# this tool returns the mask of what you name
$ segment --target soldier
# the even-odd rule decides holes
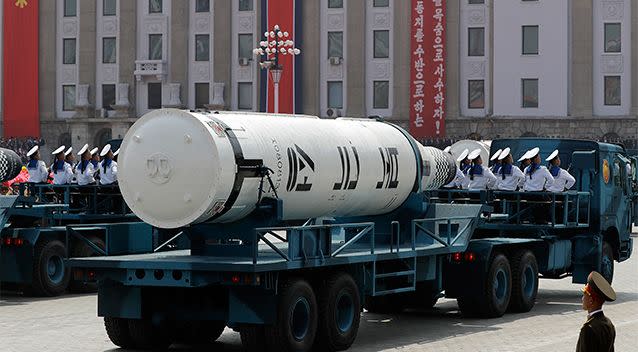
[[[74,148],[70,147],[64,152],[65,158],[65,162],[71,166],[73,176],[69,182],[70,183],[77,183],[76,174],[76,170],[75,165],[76,167],[75,157],[73,153],[72,154],[73,149]]]
[[[98,147],[95,147],[90,151],[91,155],[91,163],[92,163],[95,170],[97,171],[97,170],[100,160],[99,154],[97,153],[98,151]]]
[[[558,150],[556,150],[545,160],[549,162],[548,168],[551,174],[554,178],[555,182],[546,189],[551,192],[562,192],[571,188],[575,183],[575,179],[569,172],[565,170],[560,167],[561,163]]]
[[[614,352],[615,328],[611,321],[604,314],[602,308],[605,301],[615,301],[616,297],[616,293],[607,281],[600,273],[594,271],[589,274],[586,286],[583,288],[582,305],[583,309],[588,311],[588,318],[581,328],[579,338],[577,343],[576,352]]]
[[[497,178],[496,189],[504,191],[515,191],[523,186],[525,180],[525,176],[519,168],[513,166],[513,159],[510,151],[512,150],[507,146],[500,154],[497,159],[501,161],[501,167],[498,174],[496,174]]]
[[[106,144],[100,153],[100,155],[103,159],[99,167],[100,185],[108,185],[113,184],[117,182],[117,162],[113,161],[113,153],[111,150],[111,144]]]
[[[519,165],[519,169],[522,171],[524,171],[526,167],[530,165],[531,164],[531,160],[527,157],[530,150],[528,150],[518,159]]]
[[[472,167],[468,170],[469,179],[469,183],[468,188],[471,190],[482,190],[489,189],[493,188],[496,182],[496,178],[489,168],[485,167],[480,155],[481,149],[476,149],[468,155],[468,159],[472,161]]]
[[[554,178],[546,167],[540,165],[541,159],[539,153],[540,149],[536,147],[529,151],[523,156],[532,161],[530,165],[526,167],[524,172],[526,177],[523,189],[528,192],[540,191],[544,191],[554,183]]]
[[[68,184],[72,180],[73,176],[73,172],[71,166],[65,160],[65,147],[66,146],[62,145],[51,154],[55,156],[55,160],[51,166],[51,170],[54,174],[53,179],[53,184],[57,185],[61,185]]]
[[[29,161],[27,165],[27,169],[29,173],[28,183],[46,183],[48,176],[48,171],[46,165],[44,161],[40,160],[40,155],[39,148],[37,145],[31,148],[27,154],[27,157],[29,157]]]
[[[117,162],[119,153],[120,151],[120,149],[119,149],[113,153],[113,160]]]
[[[490,159],[490,162],[493,162],[493,164],[490,170],[491,170],[494,175],[497,175],[501,167],[502,163],[500,159],[498,159],[501,153],[502,153],[502,149],[498,149]]]
[[[78,153],[81,161],[76,164],[75,171],[78,185],[82,186],[86,185],[95,184],[95,179],[94,177],[95,169],[91,161],[92,154],[88,149],[88,144],[85,144]]]

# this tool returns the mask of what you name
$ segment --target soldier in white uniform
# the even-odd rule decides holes
[[[494,163],[490,169],[494,175],[497,175],[501,167],[502,163],[500,159],[498,159],[498,158],[502,152],[502,149],[498,149],[492,156],[489,161]]]
[[[72,168],[65,160],[65,147],[66,146],[62,145],[51,154],[56,155],[56,159],[51,166],[51,170],[54,174],[53,179],[53,183],[56,185],[64,185],[70,183],[73,177],[73,173]]]
[[[569,172],[565,170],[560,167],[561,163],[558,150],[556,150],[545,160],[549,162],[548,167],[551,174],[554,178],[554,183],[550,186],[546,189],[551,192],[562,192],[571,188],[575,183],[575,179]]]
[[[496,189],[504,191],[515,191],[522,187],[525,180],[525,175],[518,167],[513,166],[513,158],[511,154],[511,149],[507,146],[500,154],[498,158],[503,163],[498,173],[496,174],[497,178]]]
[[[117,182],[117,162],[113,161],[113,153],[111,150],[111,145],[107,144],[100,153],[100,155],[103,159],[99,166],[100,185],[108,185],[113,184]]]
[[[530,192],[539,191],[544,191],[554,183],[554,178],[545,166],[540,165],[541,159],[539,153],[540,149],[536,147],[529,151],[524,156],[531,161],[531,164],[524,169],[525,176],[524,191]]]
[[[472,160],[472,166],[468,172],[469,183],[468,188],[471,190],[481,190],[492,189],[496,182],[496,178],[489,168],[483,165],[483,162],[480,156],[481,149],[476,149],[468,155],[468,159]]]
[[[88,144],[85,144],[78,153],[80,160],[75,167],[75,172],[77,180],[78,185],[82,186],[87,185],[95,184],[94,174],[96,170],[91,162],[92,155],[88,149]]]
[[[522,172],[523,171],[531,164],[531,160],[528,158],[527,157],[530,150],[527,150],[518,160],[519,164],[519,168]]]
[[[65,151],[65,162],[70,165],[73,173],[73,176],[69,183],[73,183],[73,184],[77,183],[77,181],[76,176],[77,178],[76,172],[75,165],[76,167],[75,157],[73,153],[72,154],[73,149],[74,148],[70,147]]]
[[[27,169],[29,173],[28,183],[46,183],[48,178],[48,171],[46,165],[44,161],[40,160],[40,155],[39,148],[37,145],[31,148],[27,154],[27,157],[29,157],[29,161],[27,165]]]

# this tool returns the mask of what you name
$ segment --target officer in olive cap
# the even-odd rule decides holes
[[[614,352],[615,329],[613,324],[603,313],[602,307],[605,301],[614,301],[616,298],[616,294],[612,287],[600,273],[594,271],[590,273],[586,286],[583,289],[582,303],[583,309],[588,311],[588,318],[581,330],[577,345],[576,352],[598,351],[610,352]]]

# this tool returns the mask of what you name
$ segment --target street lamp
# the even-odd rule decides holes
[[[253,55],[262,57],[260,67],[269,71],[274,87],[274,112],[279,113],[279,83],[281,79],[283,71],[283,67],[279,62],[279,55],[288,55],[295,56],[300,54],[301,50],[294,47],[294,41],[289,38],[289,33],[285,31],[281,31],[279,25],[274,25],[272,30],[264,33],[265,40],[261,41],[259,46],[253,50]]]

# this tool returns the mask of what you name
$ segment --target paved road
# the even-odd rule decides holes
[[[580,308],[580,285],[572,285],[569,279],[557,280],[541,280],[538,302],[531,312],[523,314],[508,314],[499,319],[483,320],[461,318],[455,300],[441,300],[432,310],[391,315],[363,314],[361,328],[351,352],[380,351],[553,351],[574,351],[579,330],[587,315]],[[96,317],[96,295],[74,295],[53,299],[25,298],[3,292],[0,298],[0,352],[53,351],[124,351],[115,348],[107,338],[102,325],[102,320]],[[617,329],[616,351],[638,351],[638,260],[635,255],[628,261],[617,265],[614,286],[618,294],[618,301],[605,305],[605,312],[613,321]],[[242,351],[239,335],[228,328],[210,351]],[[635,238],[634,253],[638,254],[638,238]],[[185,351],[186,347],[174,346],[174,350]]]

